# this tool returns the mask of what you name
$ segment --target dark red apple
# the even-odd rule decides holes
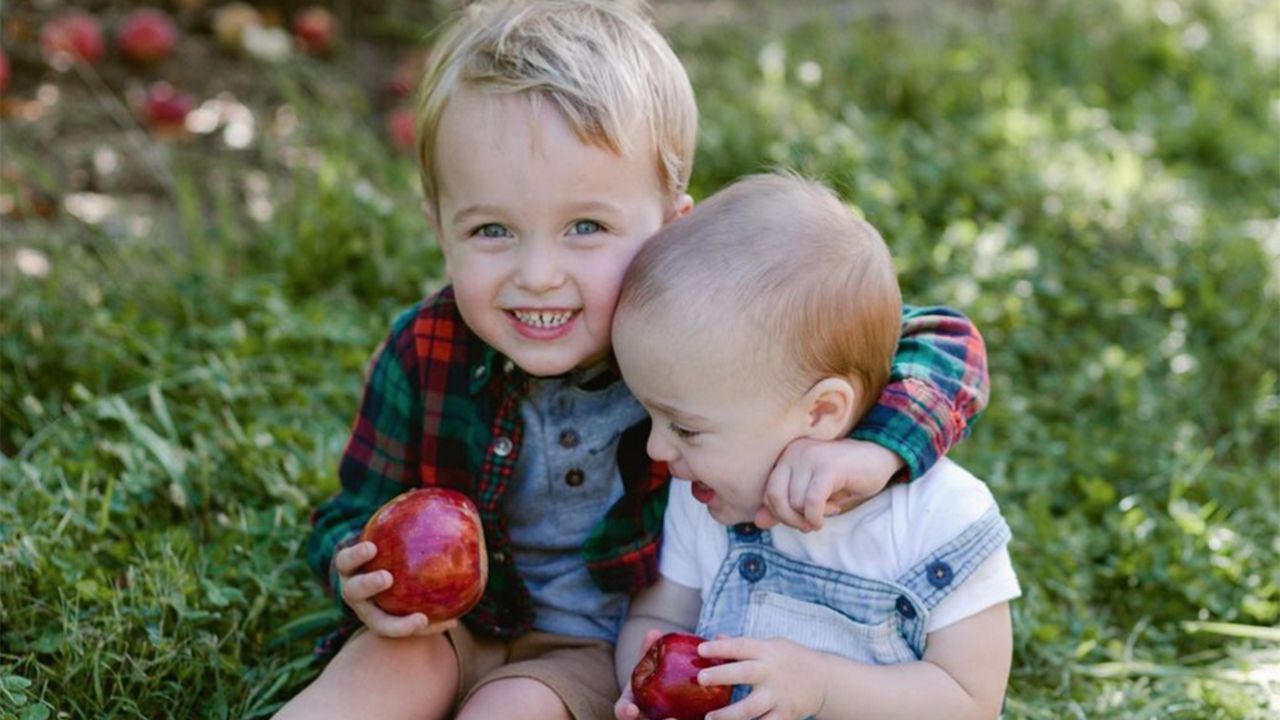
[[[338,24],[332,13],[325,8],[313,6],[302,9],[295,17],[293,24],[293,32],[299,43],[306,52],[317,55],[325,55],[331,51],[338,31]]]
[[[678,720],[701,720],[708,713],[726,706],[733,690],[731,685],[703,686],[698,684],[697,675],[700,670],[722,664],[722,660],[704,658],[698,655],[697,646],[706,640],[696,635],[681,633],[668,633],[653,643],[632,672],[631,681],[633,699],[645,717],[655,720],[674,718]]]
[[[394,146],[401,150],[412,152],[415,147],[415,115],[412,108],[400,107],[390,112],[386,120],[388,133]]]
[[[95,18],[87,13],[77,10],[71,10],[63,13],[49,20],[42,28],[40,40],[43,53],[47,61],[58,69],[66,70],[76,61],[94,64],[101,60],[105,52],[105,44],[101,27]]]
[[[194,108],[195,100],[191,95],[177,90],[167,83],[159,81],[150,87],[145,100],[144,111],[148,124],[155,130],[165,135],[181,134],[184,129],[187,116]]]
[[[117,36],[117,43],[121,53],[128,60],[142,64],[150,64],[166,57],[173,51],[178,39],[178,31],[172,20],[164,12],[151,8],[143,8],[132,12],[125,18],[119,29]]]
[[[488,567],[483,528],[477,509],[470,499],[458,491],[442,488],[427,488],[408,491],[384,505],[369,519],[359,540],[373,542],[377,547],[377,556],[360,568],[362,573],[386,570],[392,574],[393,584],[372,599],[385,612],[398,615],[422,612],[433,623],[446,621],[463,615],[479,601],[486,586]]]

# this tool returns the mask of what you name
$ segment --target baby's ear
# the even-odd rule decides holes
[[[819,440],[835,440],[843,437],[848,433],[854,417],[858,396],[858,392],[850,381],[837,377],[828,377],[815,384],[806,394],[804,398],[808,427],[808,437]]]

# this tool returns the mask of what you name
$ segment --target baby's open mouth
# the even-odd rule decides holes
[[[715,491],[702,482],[694,481],[692,484],[692,493],[695,499],[704,504],[709,503],[715,496]]]

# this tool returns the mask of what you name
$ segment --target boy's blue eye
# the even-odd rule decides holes
[[[479,227],[472,231],[471,235],[487,238],[501,238],[510,237],[512,233],[504,226],[497,223],[488,223]]]
[[[692,440],[701,434],[700,432],[687,429],[674,423],[668,423],[668,429],[679,438],[683,440]]]
[[[578,220],[573,225],[571,234],[578,235],[585,235],[597,233],[603,230],[602,226],[597,222],[590,220]]]

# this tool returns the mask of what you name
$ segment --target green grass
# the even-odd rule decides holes
[[[954,456],[990,482],[1015,532],[1012,552],[1025,594],[1015,605],[1016,656],[1006,717],[1261,718],[1280,710],[1280,318],[1280,72],[1273,34],[1280,15],[1264,2],[1001,2],[940,15],[780,21],[668,29],[691,70],[704,118],[693,189],[699,198],[739,174],[782,164],[824,177],[881,229],[895,252],[907,298],[961,307],[974,318],[987,338],[994,388],[992,405]],[[274,77],[276,92],[299,111],[301,130],[248,152],[211,158],[192,147],[168,155],[176,192],[153,231],[135,237],[67,219],[9,224],[0,256],[0,717],[262,717],[314,676],[308,649],[333,616],[300,557],[310,507],[336,488],[334,469],[357,399],[364,364],[395,311],[440,284],[439,261],[419,212],[414,168],[386,151],[357,83],[310,66]],[[267,172],[272,217],[252,220],[243,178],[252,167]],[[51,261],[47,277],[26,276],[12,261],[17,247],[41,252]],[[38,176],[41,159],[18,146],[9,157]]]

